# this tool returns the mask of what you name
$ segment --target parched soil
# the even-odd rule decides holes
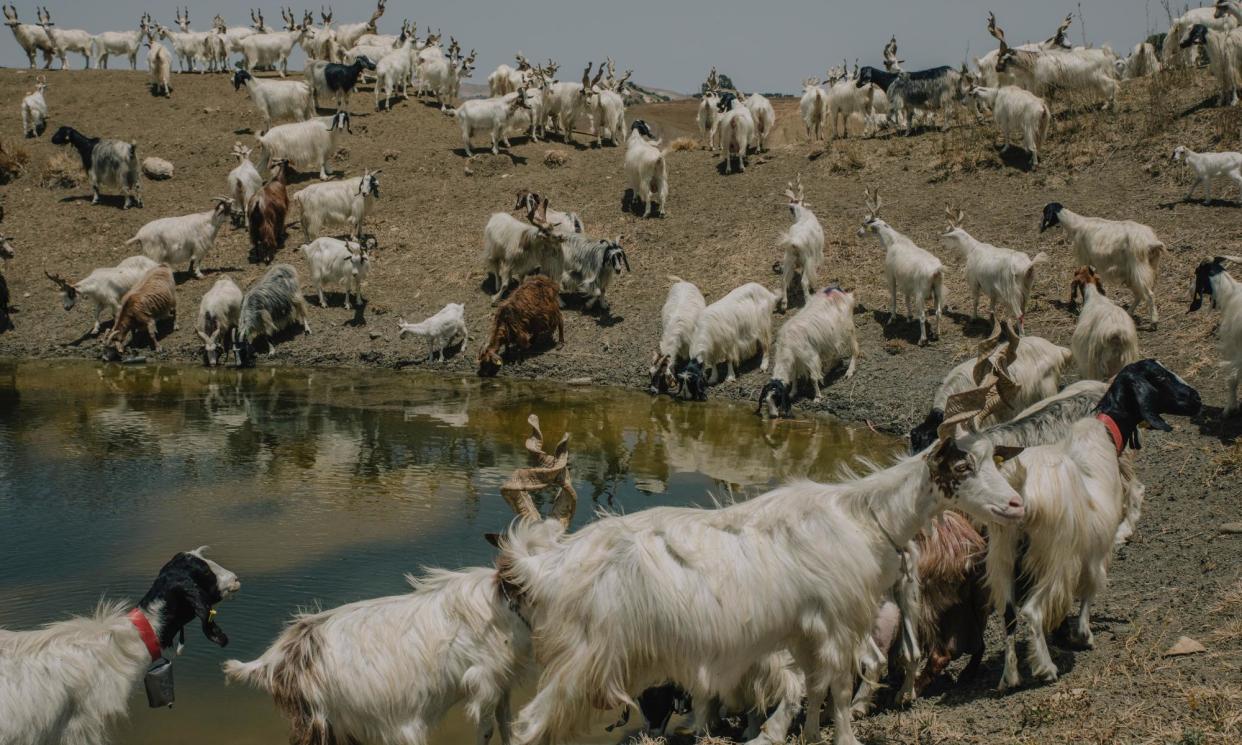
[[[789,223],[781,191],[799,173],[828,238],[820,283],[837,282],[857,294],[862,359],[855,379],[828,387],[821,409],[886,431],[903,432],[924,413],[938,380],[988,332],[987,322],[972,322],[959,259],[938,244],[946,205],[962,206],[971,234],[989,242],[1047,255],[1027,318],[1028,331],[1067,345],[1075,319],[1066,302],[1073,261],[1062,232],[1037,233],[1042,205],[1055,200],[1082,214],[1135,219],[1151,225],[1170,247],[1161,265],[1159,330],[1140,324],[1142,350],[1176,369],[1202,392],[1207,405],[1200,418],[1176,421],[1176,433],[1146,435],[1138,461],[1148,498],[1140,530],[1113,563],[1109,588],[1094,614],[1095,651],[1053,648],[1062,676],[1056,684],[997,695],[1001,658],[996,628],[980,678],[923,700],[907,711],[882,713],[859,723],[859,733],[868,743],[1238,743],[1242,737],[1242,536],[1222,533],[1221,525],[1242,520],[1240,417],[1223,423],[1224,376],[1218,366],[1213,313],[1187,314],[1195,264],[1217,253],[1241,254],[1242,201],[1224,180],[1212,205],[1183,202],[1189,177],[1167,159],[1177,143],[1201,150],[1237,149],[1242,114],[1206,103],[1214,86],[1204,71],[1126,84],[1117,113],[1100,113],[1083,102],[1062,102],[1038,172],[1028,172],[1020,152],[999,155],[991,124],[955,126],[949,131],[807,144],[793,99],[777,101],[779,123],[769,152],[751,156],[746,174],[723,176],[718,155],[695,149],[669,153],[669,217],[647,220],[621,212],[623,148],[515,141],[508,152],[465,159],[456,122],[414,99],[376,114],[369,90],[353,98],[354,129],[334,165],[348,177],[380,167],[382,200],[367,228],[379,241],[364,312],[345,311],[339,291],[328,294],[331,308],[311,310],[312,336],[285,336],[267,365],[430,366],[451,375],[472,374],[474,355],[487,336],[490,309],[480,257],[482,228],[490,213],[511,208],[515,191],[525,187],[549,196],[554,206],[579,212],[590,235],[621,238],[633,270],[610,288],[613,316],[585,313],[572,301],[566,312],[566,345],[504,368],[502,375],[640,387],[659,334],[659,313],[672,274],[696,282],[711,301],[747,280],[776,287],[774,239]],[[4,147],[28,152],[27,170],[3,188],[5,223],[19,254],[3,268],[13,300],[15,330],[0,335],[0,355],[8,357],[96,357],[99,341],[82,337],[92,323],[82,307],[66,313],[43,269],[75,277],[130,256],[124,244],[146,220],[209,209],[212,197],[225,192],[234,141],[251,142],[261,120],[223,76],[177,76],[171,101],[149,96],[143,73],[75,71],[50,75],[51,128],[68,123],[91,135],[136,140],[141,157],[160,156],[176,164],[175,179],[142,184],[147,207],[91,206],[83,177],[73,188],[46,185],[48,160],[61,153],[47,139],[20,141],[17,105],[7,107]],[[938,340],[920,349],[914,323],[883,324],[882,250],[873,238],[857,238],[865,185],[881,190],[885,219],[946,261],[949,309]],[[163,339],[163,359],[198,360],[191,320],[201,297],[220,273],[246,286],[266,269],[248,262],[245,232],[226,227],[206,261],[206,280],[179,273],[180,328]],[[471,346],[445,363],[426,363],[423,344],[398,340],[397,318],[421,319],[450,302],[466,303]],[[639,107],[627,116],[646,119],[666,141],[696,135],[693,101]],[[752,401],[765,379],[752,363],[735,383],[712,388],[712,396]],[[25,72],[0,71],[0,99],[15,103],[32,84]],[[310,289],[297,226],[279,259],[296,265]],[[1183,634],[1203,643],[1206,653],[1166,658],[1163,652]]]

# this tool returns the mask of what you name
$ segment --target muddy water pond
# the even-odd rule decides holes
[[[437,377],[371,370],[203,370],[198,368],[0,361],[0,628],[25,629],[92,609],[101,597],[139,599],[163,562],[176,552],[209,544],[211,556],[240,575],[244,590],[219,608],[218,621],[232,639],[226,651],[209,644],[191,623],[186,650],[176,664],[177,703],[172,710],[150,710],[136,689],[118,744],[242,745],[287,742],[286,726],[265,694],[223,683],[218,664],[227,657],[253,658],[267,646],[293,611],[406,591],[403,574],[427,566],[457,567],[490,564],[493,552],[481,534],[505,528],[512,516],[497,490],[511,470],[529,464],[523,447],[528,413],[538,413],[549,440],[571,432],[571,470],[580,499],[575,525],[592,520],[598,508],[625,513],[659,505],[703,505],[749,497],[790,478],[827,479],[857,454],[884,458],[901,447],[891,439],[825,418],[765,424],[744,404],[689,404],[613,389]],[[437,732],[435,743],[462,743],[473,736],[457,712]],[[591,741],[616,742],[618,735],[600,733]]]

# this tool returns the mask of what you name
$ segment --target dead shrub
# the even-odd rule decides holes
[[[828,171],[833,174],[841,174],[859,171],[864,169],[866,164],[857,147],[852,145],[839,144],[832,150],[832,158]]]
[[[687,137],[680,137],[675,139],[670,143],[669,150],[674,152],[693,151],[698,149],[698,144],[694,139]]]
[[[568,155],[565,151],[557,149],[552,149],[545,152],[543,162],[546,167],[551,168],[558,168],[563,167],[568,164],[570,159]]]
[[[49,158],[44,167],[40,180],[43,187],[51,189],[62,188],[62,189],[73,188],[79,185],[85,177],[80,160],[66,151],[59,151]]]
[[[12,145],[6,146],[0,141],[0,184],[8,184],[24,173],[29,160],[29,155],[25,149],[19,146]]]

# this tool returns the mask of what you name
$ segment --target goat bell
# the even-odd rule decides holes
[[[149,668],[144,677],[144,686],[150,708],[172,707],[175,700],[174,688],[173,665],[171,661],[162,657]]]

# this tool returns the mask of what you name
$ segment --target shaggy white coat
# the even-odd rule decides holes
[[[986,104],[992,109],[994,121],[1003,141],[1002,153],[1009,149],[1013,131],[1019,133],[1023,148],[1030,154],[1032,167],[1038,166],[1039,158],[1038,153],[1046,138],[1052,119],[1050,111],[1045,101],[1032,93],[1016,86],[1006,86],[998,88],[976,87],[969,92],[978,100]]]
[[[1035,278],[1036,266],[1047,263],[1047,255],[1041,251],[1033,258],[1025,253],[978,241],[962,227],[950,227],[940,238],[945,247],[958,249],[965,261],[965,275],[972,299],[972,318],[977,318],[980,295],[988,297],[991,304],[991,316],[994,324],[999,321],[997,305],[1008,310],[1020,334],[1024,329],[1024,316]]]
[[[228,200],[217,203],[212,210],[183,216],[163,218],[146,223],[125,245],[139,244],[144,255],[158,263],[173,265],[188,261],[188,269],[198,278],[202,278],[202,262],[208,251],[214,246],[219,230],[231,213],[232,201]]]
[[[298,171],[318,168],[321,180],[328,180],[327,163],[338,149],[341,135],[347,130],[342,126],[332,127],[337,115],[324,117],[316,117],[306,121],[290,123],[274,126],[258,138],[260,145],[260,158],[258,167],[261,172],[266,172],[271,161],[278,159],[287,159]]]
[[[282,120],[305,121],[314,117],[316,113],[309,85],[302,81],[268,80],[255,78],[251,75],[244,83],[256,107],[264,119],[264,131],[271,129],[274,121]]]
[[[488,274],[496,278],[496,291],[492,298],[493,304],[499,301],[513,278],[520,279],[536,269],[558,281],[564,269],[564,258],[561,246],[563,237],[554,233],[545,233],[529,223],[520,221],[507,213],[493,213],[484,229],[484,265]]]
[[[429,353],[428,362],[435,361],[438,351],[440,362],[445,360],[444,350],[460,341],[461,346],[460,351],[464,353],[468,340],[468,331],[466,326],[464,304],[448,303],[445,307],[432,316],[420,322],[411,324],[399,319],[400,337],[404,339],[407,335],[426,338]]]
[[[809,299],[813,293],[818,279],[818,270],[824,259],[823,254],[824,236],[822,226],[814,213],[804,204],[792,202],[788,205],[795,223],[778,237],[777,244],[783,251],[781,294],[777,308],[788,307],[788,291],[794,280],[795,276],[799,274],[804,297]]]
[[[1084,300],[1071,340],[1071,349],[1080,377],[1104,381],[1117,374],[1124,366],[1139,359],[1139,344],[1134,320],[1128,313],[1105,296],[1094,283],[1089,283],[1083,288]]]
[[[378,199],[372,192],[372,183],[376,177],[368,172],[362,176],[335,182],[312,184],[292,195],[290,202],[298,206],[301,212],[300,218],[305,238],[309,242],[323,235],[326,229],[347,228],[350,236],[356,240],[361,238],[365,220],[374,209]]]
[[[121,299],[151,269],[155,268],[158,264],[145,256],[133,256],[123,260],[115,267],[99,268],[73,284],[78,296],[93,303],[95,319],[91,334],[99,334],[102,314],[107,310],[109,317],[114,318],[120,309]],[[65,306],[68,311],[78,299],[66,299]]]
[[[762,351],[760,372],[767,372],[772,344],[772,316],[778,296],[760,284],[751,282],[738,287],[703,310],[696,323],[690,346],[690,359],[699,361],[706,369],[709,383],[718,380],[717,366],[724,362],[727,366],[727,382],[736,379],[735,367]]]
[[[362,304],[361,286],[369,273],[370,261],[364,247],[358,243],[327,237],[321,237],[299,248],[307,259],[312,284],[316,290],[321,307],[327,307],[323,289],[324,284],[339,284],[345,289],[344,308],[351,309],[350,296],[352,292],[357,303]]]
[[[816,403],[821,400],[820,384],[822,379],[843,361],[848,359],[848,366],[843,379],[849,379],[854,375],[859,351],[853,315],[855,300],[853,293],[834,291],[829,294],[818,292],[808,295],[806,305],[779,329],[776,339],[773,365],[772,379],[785,382],[792,393],[803,378],[811,382]]]
[[[658,141],[654,143],[650,142],[636,129],[631,129],[628,136],[624,167],[627,189],[645,205],[645,216],[649,217],[657,214],[668,217],[667,202],[669,186],[665,153],[660,149]],[[658,213],[655,208],[659,205]]]
[[[739,171],[745,173],[745,160],[751,144],[755,142],[756,128],[754,117],[745,105],[735,99],[732,103],[731,108],[721,116],[717,126],[722,148],[725,155],[725,173],[732,173],[734,159],[736,158]]]
[[[1074,247],[1077,263],[1093,266],[1106,282],[1118,283],[1126,287],[1134,294],[1135,302],[1130,311],[1136,316],[1145,303],[1150,306],[1152,325],[1158,324],[1159,317],[1154,291],[1158,276],[1159,261],[1167,248],[1150,227],[1133,221],[1118,221],[1081,216],[1063,207],[1059,214],[1060,224],[1065,228]]]
[[[935,333],[939,337],[941,317],[944,303],[943,266],[939,259],[877,217],[866,220],[858,232],[860,237],[868,231],[877,235],[886,252],[885,263],[885,280],[890,292],[890,312],[885,324],[891,324],[896,317],[898,294],[905,295],[907,317],[918,319],[920,330],[919,345],[926,345],[928,329],[926,303],[929,298],[933,300],[936,320]]]

